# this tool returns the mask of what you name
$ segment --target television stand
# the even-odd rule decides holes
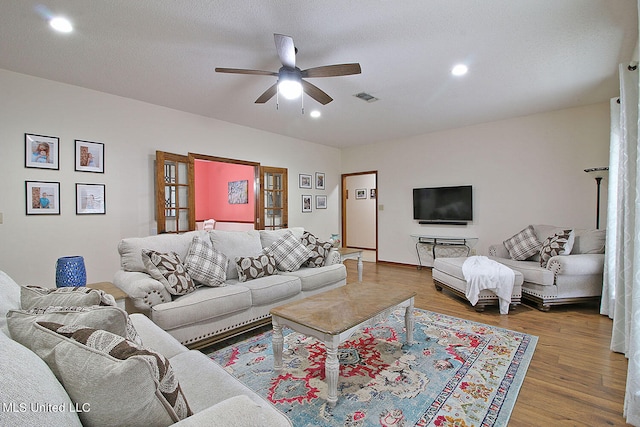
[[[421,251],[433,262],[438,256],[453,257],[464,257],[469,256],[471,249],[477,242],[478,238],[474,237],[437,236],[432,235],[411,235],[416,241],[416,250],[418,258],[418,270],[425,266],[431,266],[433,265],[424,264],[421,255]],[[424,249],[428,249],[427,253]]]

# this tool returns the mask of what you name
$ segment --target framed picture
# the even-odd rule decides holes
[[[59,170],[59,138],[47,136],[25,133],[25,167],[31,168],[52,169]]]
[[[26,187],[26,215],[60,215],[60,182],[25,181]]]
[[[312,176],[308,174],[299,174],[299,188],[304,188],[311,189],[312,187]]]
[[[302,195],[302,211],[303,213],[308,212],[312,212],[312,196],[310,195]]]
[[[106,214],[105,184],[86,184],[76,183],[76,215],[95,214]]]
[[[327,196],[325,195],[317,195],[316,198],[316,209],[327,209]]]
[[[87,172],[104,173],[104,143],[75,140],[75,171]]]
[[[325,173],[316,172],[315,176],[316,182],[316,189],[320,189],[324,190],[325,188]]]
[[[370,197],[371,199],[375,199],[376,197],[376,189],[370,189]]]
[[[367,189],[356,189],[356,199],[366,199],[367,197]]]
[[[228,182],[228,204],[248,204],[248,180],[242,180],[240,181],[236,181]]]

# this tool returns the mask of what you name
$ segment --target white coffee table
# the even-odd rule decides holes
[[[274,358],[274,370],[279,374],[282,370],[282,360],[284,343],[283,330],[284,325],[304,335],[313,337],[323,342],[326,347],[325,373],[328,389],[327,401],[330,406],[335,406],[337,399],[337,388],[339,372],[338,346],[364,326],[375,324],[386,319],[392,311],[398,307],[405,307],[406,344],[413,344],[413,312],[415,292],[395,288],[391,286],[372,283],[353,283],[344,286],[274,308],[270,312],[272,317],[273,333],[272,343]]]

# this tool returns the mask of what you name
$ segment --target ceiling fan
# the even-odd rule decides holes
[[[323,105],[327,104],[333,100],[329,95],[316,86],[302,79],[308,78],[342,76],[362,73],[360,64],[354,63],[330,65],[311,68],[303,70],[297,67],[295,57],[297,52],[292,37],[280,34],[274,34],[274,38],[277,52],[282,65],[278,72],[246,69],[226,68],[215,68],[215,72],[227,73],[277,76],[278,80],[254,101],[259,104],[268,102],[277,92],[290,99],[296,99],[303,91],[309,96]]]

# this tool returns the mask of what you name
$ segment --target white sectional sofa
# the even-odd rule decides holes
[[[178,421],[173,419],[154,382],[154,374],[137,355],[124,361],[88,348],[69,338],[61,337],[50,347],[44,346],[56,333],[34,324],[32,334],[18,334],[15,340],[7,322],[21,307],[21,287],[0,270],[0,365],[2,372],[0,379],[0,425],[16,427],[39,426],[142,426],[147,427],[173,425],[182,426],[256,427],[269,426],[292,427],[291,421],[267,401],[245,386],[228,373],[219,365],[197,350],[189,350],[142,314],[133,314],[129,318],[143,347],[167,359],[173,378],[179,385],[192,414]],[[66,314],[55,313],[48,316],[71,316],[75,321],[64,325],[79,324],[72,307],[54,307],[61,310],[70,309]],[[119,311],[126,315],[119,307],[92,306],[87,314],[97,313],[91,310]],[[88,379],[102,372],[108,372],[96,380]],[[83,388],[79,394],[72,384],[80,384]]]
[[[224,231],[218,230],[189,232],[182,234],[166,234],[135,238],[124,238],[117,247],[121,258],[121,270],[117,271],[114,278],[114,284],[128,295],[129,301],[127,310],[141,312],[183,344],[192,348],[204,346],[222,337],[231,335],[268,318],[270,309],[281,304],[341,286],[346,284],[346,269],[340,261],[340,254],[335,250],[330,248],[322,266],[312,267],[303,266],[295,271],[280,271],[276,274],[241,282],[237,272],[235,257],[255,257],[287,233],[291,233],[298,239],[302,238],[305,229],[299,227],[272,231]],[[174,251],[183,261],[187,255],[194,236],[210,239],[215,249],[225,254],[229,260],[224,285],[219,287],[198,286],[195,291],[181,296],[171,295],[163,284],[149,274],[142,257],[142,250],[152,250],[165,253]]]

